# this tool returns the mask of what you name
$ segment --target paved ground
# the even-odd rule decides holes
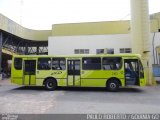
[[[156,86],[149,87],[149,86],[141,88],[137,87],[131,88],[125,88],[119,90],[121,91],[115,93],[111,92],[107,92],[105,89],[99,88],[59,88],[55,91],[46,91],[44,88],[40,87],[25,87],[13,85],[10,84],[8,80],[3,80],[1,81],[0,82],[0,113],[16,113],[14,114],[23,113],[160,113],[160,85]]]

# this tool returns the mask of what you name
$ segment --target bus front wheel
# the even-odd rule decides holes
[[[111,81],[110,79],[107,83],[107,85],[106,85],[108,90],[112,92],[114,92],[118,91],[119,87],[120,86],[118,81],[113,79]]]
[[[57,85],[57,81],[54,79],[50,78],[46,80],[44,84],[46,89],[52,91],[56,89]]]

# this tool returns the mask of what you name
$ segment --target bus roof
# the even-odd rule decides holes
[[[21,58],[25,57],[26,59],[26,57],[30,58],[34,58],[49,57],[70,57],[68,58],[73,57],[71,58],[76,57],[74,58],[83,57],[136,57],[141,58],[141,55],[139,54],[75,54],[71,55],[13,55],[13,57],[23,57]]]

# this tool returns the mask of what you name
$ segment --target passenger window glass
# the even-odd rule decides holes
[[[52,61],[52,69],[55,70],[65,70],[66,68],[66,63],[65,58],[53,58]]]
[[[38,69],[41,70],[50,70],[51,68],[51,59],[49,58],[39,58],[38,61]]]
[[[80,70],[80,61],[75,61],[75,70]]]
[[[101,58],[83,58],[83,65],[82,65],[84,70],[100,70],[101,68]]]
[[[14,65],[15,69],[20,70],[22,69],[22,58],[15,58],[14,61]]]
[[[103,63],[102,61],[103,66],[102,66],[104,70],[116,70],[120,69],[122,65],[121,58],[119,57],[113,57],[107,58],[108,57],[104,58],[103,59]]]

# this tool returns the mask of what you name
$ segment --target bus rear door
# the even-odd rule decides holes
[[[81,85],[80,76],[80,68],[81,64],[80,66],[80,60],[76,60],[78,59],[74,60],[67,60],[67,64],[68,74],[67,82],[67,86],[80,86]]]
[[[36,60],[28,60],[24,59],[24,63],[23,61],[24,65],[24,68],[23,66],[24,71],[23,78],[23,84],[26,85],[35,85],[36,83]]]

